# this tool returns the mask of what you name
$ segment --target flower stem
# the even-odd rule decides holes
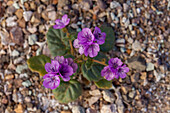
[[[74,55],[74,52],[72,43],[70,39],[69,38],[69,42],[71,49],[71,54]]]
[[[108,65],[104,62],[103,62],[96,60],[92,59],[92,61],[106,66]]]

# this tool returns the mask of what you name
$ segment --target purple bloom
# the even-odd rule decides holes
[[[98,44],[97,43],[93,43],[93,44],[85,46],[84,52],[85,56],[86,56],[90,55],[88,56],[93,57],[97,56],[97,55],[100,50],[100,48]]]
[[[114,73],[111,71],[109,66],[105,66],[103,70],[101,71],[101,75],[103,78],[104,76],[106,80],[107,79],[109,81],[113,79],[114,79],[115,75],[116,77],[115,73]]]
[[[127,65],[125,65],[121,66],[118,70],[117,75],[118,73],[118,77],[123,78],[127,77],[126,76],[126,73],[129,72],[129,68],[127,67],[125,66]]]
[[[69,64],[73,69],[73,73],[75,73],[77,71],[78,67],[79,66],[75,63],[74,63],[72,58],[67,58],[68,62],[68,66]]]
[[[61,21],[60,19],[58,19],[54,22],[57,24],[52,27],[55,29],[61,29],[65,27],[65,26],[69,24],[70,20],[66,14],[62,17]]]
[[[59,68],[59,74],[61,78],[65,81],[69,81],[70,79],[70,77],[73,73],[73,68],[71,66],[67,65],[65,65],[61,64]]]
[[[43,76],[44,82],[43,83],[44,87],[52,89],[52,90],[58,87],[60,83],[60,80],[59,75],[57,75],[49,73],[50,74],[47,74]]]
[[[83,30],[82,31],[78,33],[78,38],[79,44],[87,46],[85,45],[91,45],[92,44],[94,40],[94,36],[89,28],[83,28]]]
[[[104,44],[106,36],[106,33],[102,32],[101,32],[100,28],[96,27],[95,28],[95,29],[93,33],[93,34],[95,38],[94,42],[95,40],[99,45]]]
[[[76,63],[74,63],[72,58],[66,58],[66,60],[63,56],[59,57],[61,56],[56,56],[54,60],[51,60],[51,65],[50,63],[46,63],[45,66],[45,70],[49,73],[47,74],[42,78],[45,79],[43,83],[43,85],[47,88],[54,89],[59,86],[60,81],[59,76],[64,80],[62,81],[68,81],[70,80],[70,76],[74,73],[75,73],[78,67]]]
[[[108,81],[113,80],[111,79],[117,78],[118,80],[119,76],[121,78],[125,78],[126,77],[126,73],[129,72],[129,68],[124,65],[122,66],[123,63],[122,63],[120,59],[116,58],[111,58],[108,63],[109,63],[109,66],[105,66],[103,70],[101,72],[101,76],[105,77]]]
[[[122,64],[123,64],[120,59],[116,58],[111,58],[108,63],[110,68],[112,71],[113,72],[117,72],[117,71]]]
[[[79,53],[82,55],[84,53],[84,49],[83,45],[79,44],[79,40],[77,39],[75,39],[73,45],[75,48],[79,48]]]

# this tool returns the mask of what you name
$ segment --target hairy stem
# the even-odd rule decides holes
[[[103,62],[96,60],[92,59],[92,61],[106,66],[108,65],[104,62]]]
[[[69,42],[71,49],[71,54],[74,55],[74,51],[72,43],[70,39],[69,38]]]

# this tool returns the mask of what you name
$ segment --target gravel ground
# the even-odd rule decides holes
[[[90,0],[0,0],[0,80],[0,113],[72,113],[142,113],[169,113],[170,94],[169,90],[170,88],[170,64],[170,57],[169,53],[170,43],[169,13],[170,4],[170,0]],[[70,26],[78,32],[83,28],[99,26],[103,23],[108,23],[113,27],[116,37],[116,46],[109,53],[110,57],[119,57],[127,64],[130,69],[130,71],[125,79],[113,80],[113,87],[109,90],[102,90],[97,88],[93,83],[87,84],[83,81],[83,87],[84,91],[82,96],[77,100],[68,104],[60,104],[54,97],[51,91],[42,87],[42,78],[37,73],[33,73],[27,68],[26,60],[33,56],[44,54],[50,56],[46,43],[46,39],[45,35],[49,27],[54,24],[55,19],[60,18],[63,14],[68,14],[71,19]]]

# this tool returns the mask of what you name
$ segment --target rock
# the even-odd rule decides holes
[[[27,27],[27,30],[31,33],[33,34],[34,33],[37,31],[37,27],[33,26],[34,27]]]
[[[97,88],[96,90],[90,91],[89,92],[90,95],[96,96],[100,96],[101,94],[99,90]]]
[[[143,80],[145,80],[147,76],[147,73],[146,72],[142,72],[140,78]]]
[[[42,11],[46,8],[44,5],[39,5],[37,9],[37,11],[39,14],[43,12]]]
[[[41,14],[42,18],[46,20],[50,20],[48,19],[48,15],[47,11],[43,11]]]
[[[92,105],[95,103],[99,100],[101,96],[94,96],[96,97],[91,97],[87,99],[88,102],[90,107]]]
[[[10,35],[12,40],[15,44],[22,45],[24,42],[22,29],[19,27],[13,27],[10,31]]]
[[[20,78],[14,80],[14,84],[16,88],[20,88],[22,85],[22,79],[18,79]]]
[[[57,9],[59,10],[65,6],[67,6],[69,4],[69,0],[58,0],[58,4]]]
[[[24,18],[23,18],[19,20],[18,19],[18,23],[20,27],[25,28],[26,24]]]
[[[82,2],[80,4],[81,8],[87,11],[90,9],[91,9],[92,5],[93,5],[92,0],[82,0]]]
[[[18,18],[15,16],[11,17],[8,17],[6,20],[7,25],[8,27],[12,27],[17,25],[17,22],[14,21]]]
[[[24,73],[25,74],[20,74],[19,77],[21,78],[25,78],[23,77],[28,78],[28,74]]]
[[[1,43],[2,45],[6,45],[10,43],[11,41],[9,37],[9,36],[8,32],[6,32],[0,31]]]
[[[85,113],[85,111],[83,107],[79,106],[73,106],[72,111],[72,113]]]
[[[16,72],[20,74],[21,74],[21,73],[24,69],[28,69],[27,65],[17,65]]]
[[[50,51],[47,45],[44,45],[42,52],[42,54],[43,54],[50,57],[51,55]]]
[[[139,41],[135,40],[135,41],[132,45],[132,49],[136,51],[140,51],[141,49],[141,45]]]
[[[104,90],[103,92],[102,90],[103,97],[105,101],[112,103],[115,101],[115,98],[112,93],[108,90]]]
[[[31,23],[37,23],[35,24],[41,23],[40,17],[41,19],[40,14],[36,13],[34,13],[31,19]]]
[[[52,11],[48,12],[48,18],[51,20],[56,20],[56,11]]]
[[[123,11],[126,12],[127,12],[127,11],[129,7],[126,3],[123,3]]]
[[[34,45],[37,41],[38,40],[36,35],[34,34],[28,36],[28,41],[29,45]]]
[[[120,47],[125,47],[125,39],[121,38],[122,39],[117,39],[116,41],[116,45]]]
[[[24,87],[28,87],[31,86],[31,82],[29,80],[25,80],[27,81],[22,82],[22,84]]]
[[[20,7],[18,3],[16,2],[14,2],[13,5],[16,9],[19,9]]]
[[[14,50],[11,52],[11,56],[15,57],[19,56],[19,52],[17,50]]]
[[[86,108],[86,113],[97,113],[97,110],[89,108],[87,110]]]
[[[24,102],[29,102],[27,103],[31,102],[31,98],[27,96],[27,98],[26,96],[24,100],[26,101]]]
[[[97,0],[97,4],[100,9],[100,10],[104,11],[107,7],[106,3],[102,0]]]
[[[16,108],[13,110],[17,113],[24,113],[24,110],[22,104],[18,104]]]
[[[129,92],[128,96],[133,99],[135,95],[135,91],[130,91],[132,92]]]
[[[70,111],[61,111],[61,113],[73,113]]]
[[[132,69],[134,69],[138,71],[145,71],[146,67],[146,63],[145,59],[140,56],[135,56],[129,59],[128,60],[128,67]]]
[[[79,28],[78,27],[78,25],[74,23],[73,22],[70,26],[75,29]]]
[[[18,9],[15,13],[15,15],[19,18],[17,19],[21,19],[23,16],[23,12],[25,12],[21,9]]]
[[[154,64],[152,63],[147,63],[146,71],[150,71],[154,70]]]
[[[133,39],[129,37],[127,41],[131,44],[133,43]]]
[[[114,1],[110,3],[110,8],[113,9],[118,7],[121,6],[119,2]]]
[[[13,14],[16,10],[17,9],[13,6],[9,6],[6,10],[7,14],[13,15]]]
[[[128,92],[126,87],[125,86],[121,86],[121,89],[124,94],[128,94],[126,93]]]
[[[14,64],[18,64],[22,62],[24,59],[24,57],[20,57],[16,59],[14,59]]]
[[[33,12],[31,11],[24,11],[23,14],[23,16],[26,22],[30,20]]]
[[[117,113],[116,109],[116,105],[114,104],[110,104],[112,105],[102,105],[102,109],[101,107],[100,113]]]

